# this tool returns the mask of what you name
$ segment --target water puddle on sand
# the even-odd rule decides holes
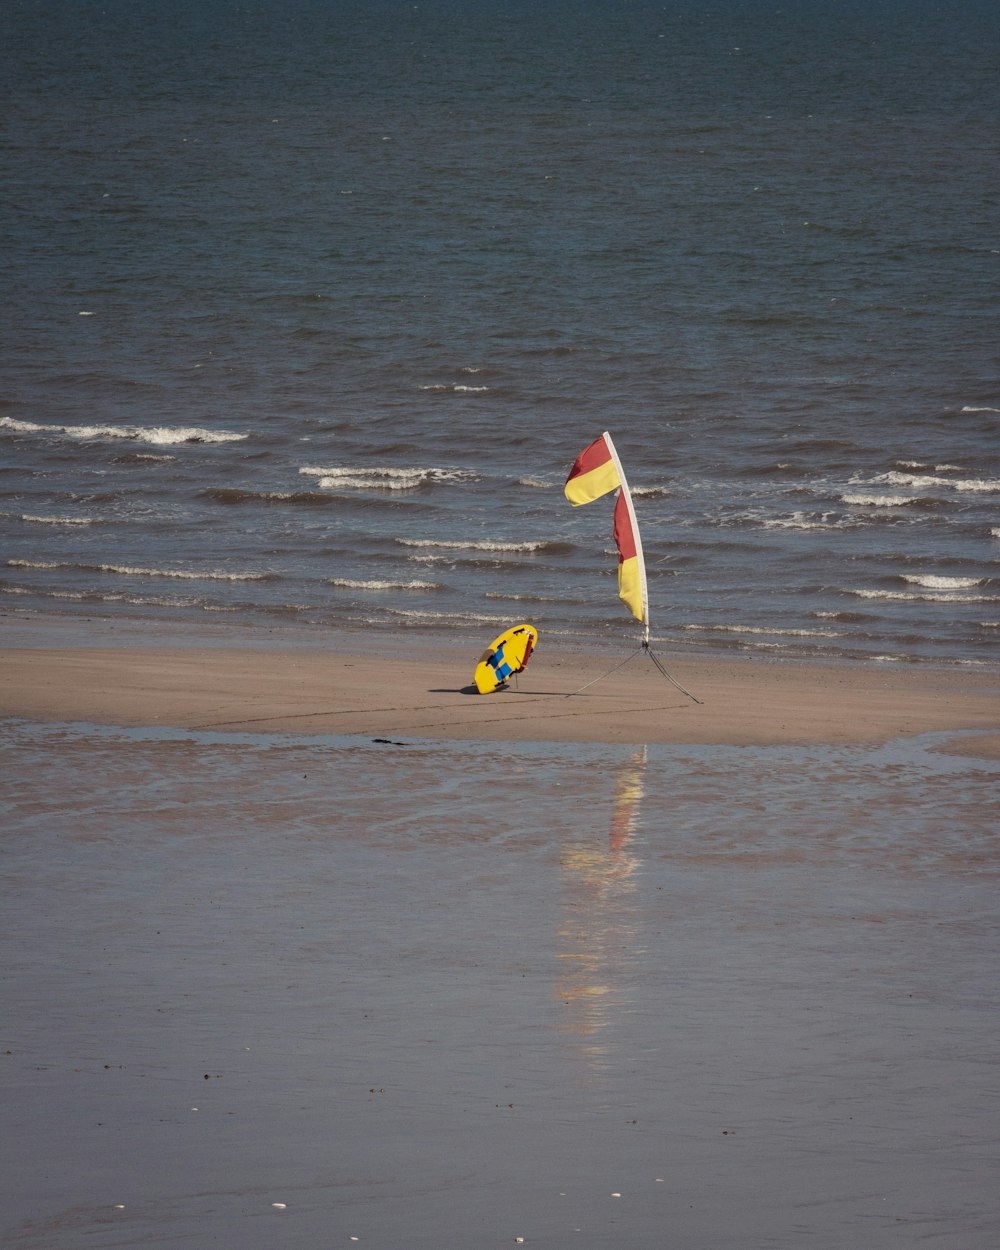
[[[988,1146],[994,1131],[984,1080],[995,1052],[1000,907],[997,903],[996,763],[938,751],[939,735],[865,748],[588,747],[454,744],[7,725],[1,744],[6,782],[5,1101],[19,1137],[2,1240],[18,1250],[235,1238],[248,1249],[359,1238],[361,1244],[658,1244],[665,1226],[687,1247],[811,1235],[817,1245],[899,1246],[928,1226],[959,1248],[994,1224]]]

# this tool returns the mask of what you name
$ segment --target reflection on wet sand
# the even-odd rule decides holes
[[[647,748],[642,746],[622,765],[616,778],[614,804],[606,837],[575,838],[566,842],[561,852],[562,900],[558,938],[559,975],[554,988],[563,1006],[561,1030],[575,1039],[574,1050],[591,1065],[598,1066],[606,1059],[608,1045],[599,1035],[625,1006],[630,979],[626,974],[634,943],[634,915],[628,900],[635,889],[639,860],[632,843],[638,823],[640,804],[643,796]]]

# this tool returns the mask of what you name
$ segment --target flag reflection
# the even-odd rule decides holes
[[[562,1006],[561,1030],[577,1039],[579,1052],[591,1063],[599,1064],[608,1048],[599,1035],[624,1006],[629,983],[628,968],[634,944],[634,918],[630,898],[636,887],[636,873],[640,863],[633,845],[643,793],[647,752],[644,746],[623,763],[616,777],[614,803],[606,838],[567,841],[560,856],[563,890],[558,943],[560,972],[554,988]]]

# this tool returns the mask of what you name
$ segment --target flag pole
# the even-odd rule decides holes
[[[641,640],[641,649],[648,655],[662,675],[676,688],[697,704],[703,703],[675,679],[652,650],[650,644],[649,601],[645,562],[641,538],[630,491],[624,471],[610,432],[606,431],[602,435],[606,442],[617,472],[620,484],[619,489],[629,515],[639,570],[643,628]]]
[[[644,554],[631,494],[624,471],[610,432],[604,431],[601,436],[585,448],[572,467],[564,489],[566,496],[574,506],[589,502],[618,488],[618,503],[623,505],[628,518],[630,545],[629,562],[634,556],[638,574],[640,615],[635,612],[633,590],[629,590],[627,599],[621,592],[623,588],[621,567],[625,562],[625,555],[619,535],[617,502],[615,507],[616,537],[619,554],[619,592],[633,617],[640,620],[642,627],[640,650],[648,655],[662,675],[681,692],[698,704],[703,702],[675,680],[650,648],[649,598]],[[603,471],[609,459],[614,469],[614,478]],[[567,696],[578,693],[603,679],[599,677]],[[583,489],[576,487],[571,492],[570,485],[577,478],[582,479]],[[637,652],[602,676],[607,676],[632,658]],[[602,443],[607,459],[596,449]]]

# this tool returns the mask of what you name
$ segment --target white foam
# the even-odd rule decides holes
[[[965,577],[953,577],[929,574],[903,575],[903,580],[909,583],[930,589],[949,590],[959,590],[971,588],[982,584],[987,579],[981,579]]]
[[[917,502],[916,497],[897,495],[882,495],[867,493],[851,493],[841,496],[842,502],[848,505],[878,507],[899,507],[909,505]]]
[[[391,615],[407,621],[438,625],[443,623],[452,625],[479,624],[489,625],[495,628],[503,623],[503,618],[487,615],[472,613],[437,613],[415,610],[389,608],[385,610]]]
[[[177,608],[206,607],[197,600],[176,597],[154,596],[138,596],[121,593],[99,592],[88,590],[66,590],[38,589],[26,587],[0,587],[1,592],[7,594],[79,602],[122,603],[135,606],[147,606]]]
[[[454,482],[474,480],[476,476],[473,472],[466,470],[429,467],[357,467],[339,466],[327,467],[305,466],[298,470],[299,474],[316,477],[320,488],[333,490],[346,489],[377,490],[412,490],[431,482]]]
[[[148,443],[154,445],[171,445],[195,442],[208,443],[220,443],[245,440],[249,435],[226,431],[212,431],[196,427],[156,427],[80,425],[47,425],[4,417],[0,421],[0,427],[21,433],[60,434],[79,440],[124,440]]]
[[[984,406],[977,406],[965,405],[960,411],[964,413],[1000,413],[1000,408]]]
[[[793,513],[786,517],[773,518],[762,522],[762,528],[766,529],[809,530],[834,530],[848,528],[856,528],[857,522],[844,518],[838,518],[836,513],[822,513],[818,519],[811,519],[810,514],[801,511]]]
[[[320,489],[331,490],[342,490],[349,489],[372,490],[405,491],[419,488],[428,479],[417,474],[411,476],[389,479],[376,479],[368,477],[352,477],[345,475],[327,476],[318,478],[317,483]]]
[[[958,598],[954,592],[940,591],[913,592],[907,591],[893,591],[877,589],[850,588],[841,592],[869,600],[928,602],[948,603],[953,605],[957,603],[989,603],[1000,602],[1000,597],[985,595],[964,595]]]
[[[126,576],[160,577],[191,580],[253,581],[268,580],[272,575],[268,573],[237,573],[215,570],[197,571],[161,569],[145,567],[99,563],[91,564],[51,561],[35,561],[23,559],[12,559],[7,561],[8,566],[16,568],[43,570],[87,570]]]
[[[524,594],[496,591],[489,591],[484,594],[485,599],[538,604],[550,603],[563,604],[567,601],[560,597],[531,594]]]
[[[396,542],[406,547],[423,548],[479,551],[500,553],[513,552],[534,552],[545,548],[548,544],[544,541],[532,541],[515,543],[484,540],[473,541],[427,540],[396,538]]]
[[[24,514],[19,518],[22,522],[38,524],[86,526],[97,523],[91,518],[56,516],[43,516]]]
[[[473,386],[465,384],[426,384],[420,386],[419,389],[426,392],[439,393],[445,392],[452,393],[486,393],[491,389],[487,386]]]
[[[327,579],[330,585],[341,588],[378,591],[389,590],[434,590],[442,588],[440,583],[415,579],[407,581],[369,580],[341,578]]]
[[[529,475],[518,479],[518,485],[525,487],[539,489],[553,489],[558,483],[549,481],[533,476]]]
[[[745,625],[687,624],[681,627],[686,631],[699,632],[712,632],[751,635],[800,637],[838,638],[842,636],[839,631],[798,628],[763,627]]]
[[[1000,479],[969,479],[948,478],[935,475],[925,475],[892,471],[875,477],[874,481],[921,490],[927,490],[936,487],[946,487],[962,492],[974,492],[989,493],[1000,491]]]

